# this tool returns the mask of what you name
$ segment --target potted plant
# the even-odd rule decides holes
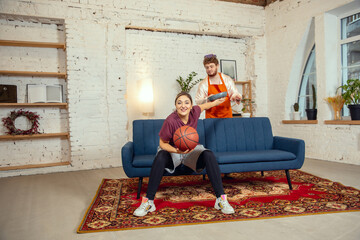
[[[312,84],[312,89],[313,95],[312,93],[313,99],[313,108],[311,109],[306,109],[307,119],[310,120],[316,120],[317,118],[316,100],[316,92],[314,84]]]
[[[194,80],[194,77],[198,74],[194,71],[190,73],[186,79],[183,79],[180,75],[176,80],[179,84],[182,92],[183,91],[189,93],[192,87],[194,86],[202,80],[203,79]]]
[[[299,104],[297,103],[296,102],[293,106],[294,110],[293,115],[293,120],[300,120],[300,119]]]
[[[360,120],[360,80],[358,79],[348,79],[346,84],[342,86],[338,87],[343,89],[342,97],[344,98],[345,102],[345,103],[348,107],[350,111],[351,119],[354,120]]]
[[[243,105],[241,116],[244,117],[251,117],[251,104],[255,102],[250,99],[246,98],[244,99],[243,99],[240,101],[244,104]]]

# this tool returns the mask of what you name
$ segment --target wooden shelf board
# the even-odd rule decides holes
[[[318,122],[318,120],[282,120],[282,123],[285,124],[317,124]]]
[[[36,164],[24,165],[16,166],[0,167],[0,171],[18,170],[24,169],[39,168],[51,167],[60,166],[66,166],[72,164],[69,162],[55,162],[57,163],[52,163]]]
[[[234,81],[235,84],[243,84],[241,85],[245,84],[249,84],[252,82],[249,80],[247,81]]]
[[[49,48],[66,49],[66,47],[64,43],[60,43],[42,42],[22,41],[8,40],[0,40],[0,46],[9,46],[28,47],[34,47],[45,48]]]
[[[69,133],[65,132],[63,133],[47,133],[41,134],[23,135],[0,135],[0,140],[16,140],[29,139],[33,139],[50,138],[58,138],[56,137],[65,138],[69,138]]]
[[[66,79],[66,73],[48,72],[41,72],[23,71],[14,71],[0,70],[0,75],[17,76],[31,76],[48,77],[54,77]]]
[[[68,107],[68,103],[0,103],[0,107],[16,107],[14,108],[21,107],[56,107],[60,108],[65,109]]]
[[[342,125],[360,125],[360,120],[325,120],[324,123],[327,124]]]

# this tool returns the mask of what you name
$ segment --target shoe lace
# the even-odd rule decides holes
[[[221,204],[223,207],[224,208],[226,208],[231,207],[231,206],[227,200],[219,199],[221,200],[219,200]]]
[[[149,201],[142,203],[139,208],[145,211],[146,211],[150,210],[152,206],[151,205]]]
[[[142,203],[140,207],[142,209],[146,209],[146,208],[149,203],[147,202],[143,203]]]

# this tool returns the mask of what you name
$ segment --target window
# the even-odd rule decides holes
[[[316,91],[316,71],[315,50],[315,45],[314,45],[308,56],[302,76],[299,93],[298,95],[299,111],[301,114],[301,116],[306,116],[305,113],[305,109],[312,109],[313,107],[313,94],[312,85],[314,85]]]
[[[340,22],[341,30],[341,36],[340,40],[341,50],[341,59],[342,81],[343,85],[349,79],[355,79],[360,78],[360,11],[358,13],[341,18]],[[348,116],[349,112],[347,108],[344,108],[344,113],[343,111],[344,116]]]

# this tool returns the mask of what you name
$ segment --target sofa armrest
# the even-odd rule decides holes
[[[133,177],[131,176],[132,168],[132,163],[134,156],[134,143],[130,141],[123,146],[121,150],[122,162],[123,167],[124,171],[128,177]]]
[[[286,151],[290,152],[296,155],[296,159],[299,161],[298,168],[300,168],[303,164],[305,157],[305,144],[304,140],[301,139],[289,138],[284,137],[274,136],[274,145],[274,149]]]

